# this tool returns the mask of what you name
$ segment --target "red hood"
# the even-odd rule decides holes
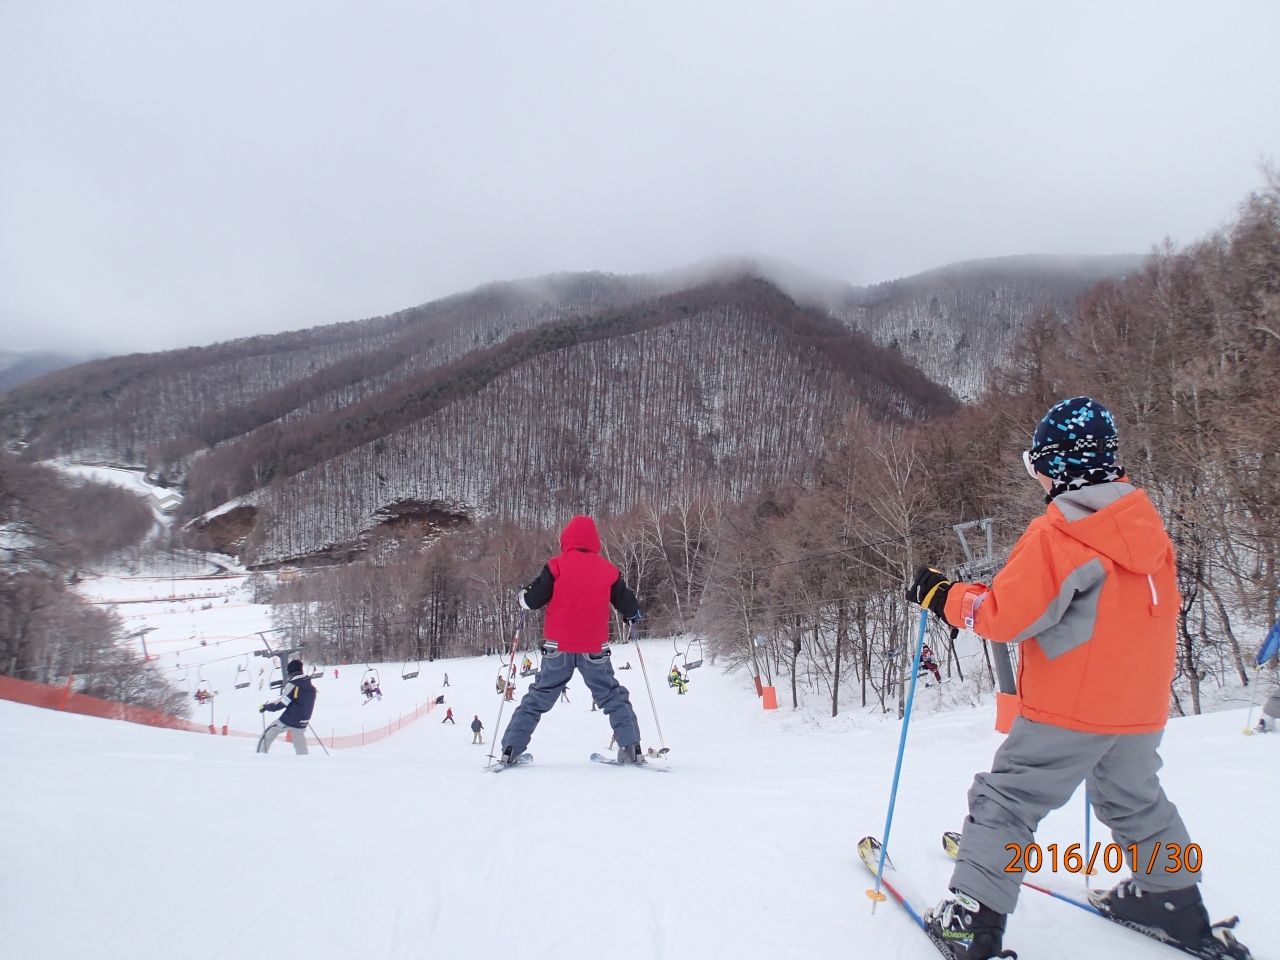
[[[597,555],[601,548],[601,543],[595,523],[589,516],[577,515],[572,518],[561,533],[560,540],[561,551],[566,553],[573,550],[584,550]]]

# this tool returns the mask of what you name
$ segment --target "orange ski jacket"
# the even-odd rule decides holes
[[[1125,482],[1110,482],[1060,494],[1024,533],[990,586],[956,582],[947,597],[946,618],[952,625],[970,627],[981,637],[995,642],[1020,643],[1018,674],[1020,714],[1031,720],[1089,733],[1116,734],[1156,732],[1165,726],[1176,661],[1177,620],[1181,599],[1177,591],[1174,547],[1146,494]]]

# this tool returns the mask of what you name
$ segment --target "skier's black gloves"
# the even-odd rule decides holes
[[[913,582],[906,592],[906,597],[909,602],[926,607],[939,618],[946,622],[945,611],[946,601],[951,582],[936,569],[922,565],[917,571]]]
[[[259,711],[261,713],[265,713],[267,708],[265,703],[264,704],[260,706]]]
[[[625,622],[632,624],[636,623],[642,619],[641,611],[637,609],[633,616],[624,618]]]

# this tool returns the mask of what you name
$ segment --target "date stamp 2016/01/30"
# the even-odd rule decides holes
[[[1154,844],[1149,858],[1141,857],[1138,844],[1131,844],[1124,848],[1114,843],[1104,846],[1095,841],[1086,861],[1080,844],[1073,844],[1065,849],[1059,861],[1059,843],[1049,844],[1043,848],[1035,842],[1027,845],[1009,844],[1005,848],[1013,855],[1004,872],[1019,872],[1036,873],[1047,867],[1050,872],[1059,872],[1060,868],[1070,873],[1085,873],[1093,876],[1101,852],[1101,866],[1110,873],[1117,873],[1125,867],[1125,853],[1128,852],[1128,866],[1136,876],[1142,871],[1142,863],[1146,862],[1145,873],[1150,874],[1156,869],[1162,850],[1168,861],[1163,868],[1166,873],[1175,873],[1183,869],[1193,873],[1201,871],[1203,860],[1202,851],[1196,843],[1188,844],[1184,847],[1176,844]]]

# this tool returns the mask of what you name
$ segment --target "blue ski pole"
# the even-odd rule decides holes
[[[1085,852],[1087,856],[1091,848],[1091,806],[1088,789],[1086,780],[1085,795]],[[1085,878],[1085,885],[1087,889],[1090,884],[1090,875],[1086,863]]]
[[[867,891],[867,895],[872,901],[872,914],[877,904],[887,898],[880,890],[900,776],[917,678],[919,670],[927,624],[928,602],[932,597],[932,591],[921,605],[918,642],[914,658],[911,680],[906,702],[885,826],[881,843],[880,858],[876,873],[876,881],[874,889]]]

